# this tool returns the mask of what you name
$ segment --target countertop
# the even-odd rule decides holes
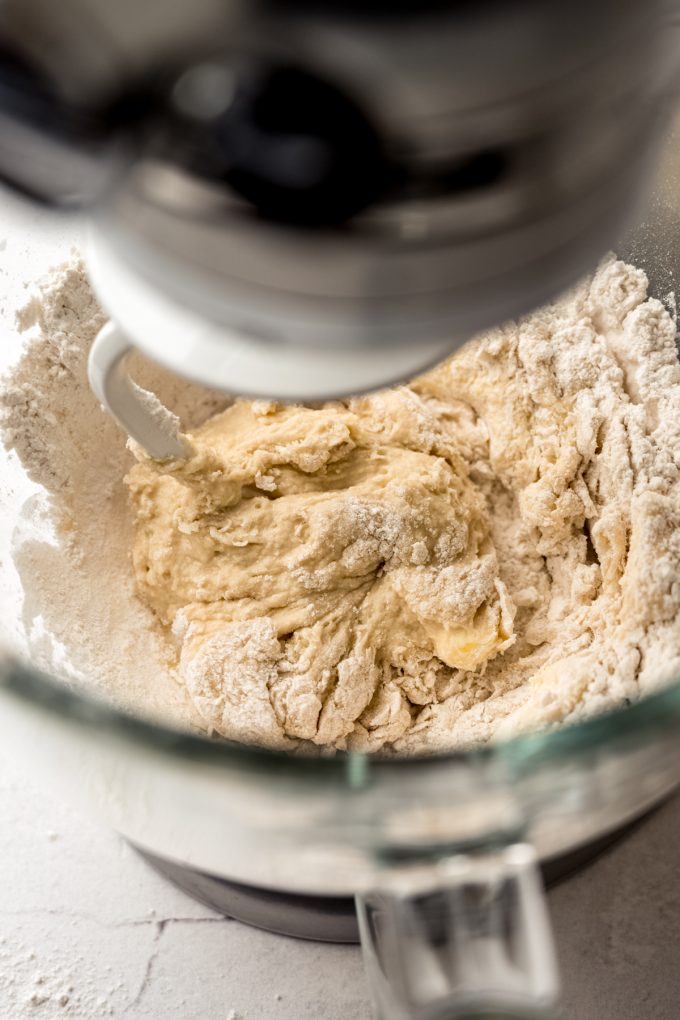
[[[119,1017],[136,1020],[368,1020],[372,1016],[358,948],[305,942],[266,933],[221,917],[200,906],[158,877],[116,834],[84,818],[37,787],[9,759],[0,761],[0,1020]],[[659,809],[624,840],[586,868],[550,891],[549,898],[564,984],[564,1016],[570,1020],[676,1020],[680,1013],[680,883],[677,878],[680,855],[680,796]]]

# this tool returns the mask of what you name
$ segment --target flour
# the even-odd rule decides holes
[[[19,363],[3,381],[0,398],[0,419],[5,445],[16,453],[37,490],[20,513],[14,536],[14,559],[25,594],[23,620],[29,653],[36,664],[130,711],[185,726],[192,724],[195,711],[169,662],[165,639],[153,617],[135,597],[129,561],[131,534],[123,476],[133,462],[123,433],[99,406],[87,383],[87,357],[90,345],[106,320],[93,296],[80,259],[76,258],[43,281],[17,317],[18,328],[30,335]],[[200,421],[225,403],[207,390],[178,382],[135,356],[130,366],[134,379],[153,391],[188,423]]]
[[[116,1015],[115,1001],[125,995],[127,990],[123,979],[113,977],[113,967],[108,967],[105,976],[96,977],[87,966],[87,957],[73,953],[73,935],[67,936],[68,947],[51,947],[49,953],[44,950],[44,942],[50,930],[49,923],[41,924],[36,910],[32,930],[43,945],[42,952],[14,935],[0,935],[0,1017],[13,1020],[17,1017],[61,1017],[65,1018],[82,1017],[102,1018]],[[63,924],[73,924],[73,919],[64,913]]]
[[[132,381],[132,389],[146,413],[157,429],[171,440],[177,442],[181,442],[181,425],[179,417],[164,406],[155,393],[145,389]]]
[[[413,605],[429,620],[446,609],[448,623],[488,604],[477,620],[485,635],[495,627],[500,637],[476,666],[448,665],[440,631],[430,628],[431,645],[399,659],[393,647],[389,676],[371,657],[371,647],[341,652],[319,631],[319,656],[306,660],[316,643],[285,640],[266,613],[217,630],[183,665],[178,652],[189,631],[188,599],[150,610],[136,595],[129,555],[135,533],[123,479],[135,462],[122,433],[99,407],[86,382],[87,349],[104,321],[78,261],[55,271],[19,316],[20,328],[35,332],[1,390],[0,417],[5,444],[16,452],[38,491],[21,512],[15,538],[15,560],[25,592],[23,618],[33,661],[135,713],[261,743],[290,746],[302,740],[371,749],[386,745],[404,753],[477,743],[532,727],[569,721],[640,697],[679,672],[680,656],[680,376],[675,344],[676,325],[662,303],[648,298],[645,274],[612,258],[564,299],[518,322],[485,335],[409,387],[335,405],[337,415],[318,409],[318,422],[333,429],[315,442],[311,417],[299,442],[286,438],[260,448],[248,497],[260,493],[265,508],[277,503],[280,487],[351,460],[345,421],[353,416],[366,424],[375,447],[421,451],[461,478],[469,520],[485,520],[478,555],[459,567],[470,525],[456,519],[421,532],[407,513],[408,480],[392,479],[392,503],[347,498],[317,543],[340,542],[342,549],[332,564],[310,562],[302,531],[292,532],[282,553],[285,579],[307,593],[299,608],[321,620],[318,601],[337,565],[355,577],[370,563],[394,564],[392,606]],[[225,406],[224,398],[169,376],[135,356],[131,374],[191,431]],[[230,558],[257,546],[262,521],[232,521],[214,511],[230,501],[234,478],[224,474],[211,513],[209,542]],[[176,531],[190,541],[202,525],[199,518],[179,515]],[[275,419],[277,405],[263,401],[247,405],[255,417]],[[261,582],[277,587],[272,573],[264,572]]]

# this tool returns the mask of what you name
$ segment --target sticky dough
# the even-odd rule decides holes
[[[475,670],[512,644],[514,608],[499,574],[484,499],[468,477],[467,467],[456,450],[456,414],[437,417],[418,394],[405,388],[373,399],[315,409],[239,402],[192,434],[193,456],[168,470],[146,460],[132,470],[128,480],[138,514],[134,563],[139,591],[182,642],[182,672],[211,726],[230,736],[281,744],[291,737],[326,744],[340,741],[380,743],[398,738],[411,724],[410,702],[423,705],[432,700],[441,669]]]
[[[305,742],[350,749],[416,751],[468,745],[630,700],[659,662],[680,662],[679,597],[674,560],[649,571],[653,557],[680,555],[679,472],[675,459],[680,425],[680,371],[675,352],[675,324],[660,302],[646,300],[645,274],[612,259],[563,301],[473,342],[442,366],[409,386],[361,399],[311,409],[240,401],[190,434],[191,456],[185,461],[157,463],[136,451],[139,461],[127,475],[136,524],[133,561],[138,593],[159,617],[176,649],[180,674],[208,729],[231,738],[279,747]]]

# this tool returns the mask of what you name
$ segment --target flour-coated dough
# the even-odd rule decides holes
[[[139,592],[182,641],[182,671],[208,723],[224,735],[285,745],[287,738],[375,747],[396,739],[410,727],[415,706],[431,702],[441,673],[479,668],[512,644],[514,607],[499,573],[484,498],[468,476],[467,466],[456,450],[456,413],[437,414],[436,403],[404,388],[372,399],[314,409],[240,401],[191,434],[193,456],[169,468],[144,459],[128,476],[138,518],[134,562]]]
[[[176,645],[180,673],[207,727],[227,737],[280,747],[305,742],[372,751],[386,745],[406,753],[472,744],[625,702],[656,683],[660,663],[679,664],[680,560],[680,372],[675,351],[675,324],[662,304],[646,298],[645,274],[610,258],[595,275],[562,301],[472,342],[442,366],[405,388],[313,409],[241,400],[188,435],[193,454],[184,462],[157,463],[142,455],[127,477],[137,524],[133,560],[139,596],[153,609]]]

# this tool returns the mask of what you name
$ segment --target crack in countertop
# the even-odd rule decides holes
[[[154,917],[125,919],[118,921],[106,921],[101,918],[82,912],[44,908],[27,908],[23,909],[5,910],[0,911],[3,917],[37,916],[48,916],[86,921],[108,929],[128,928],[160,925],[164,927],[174,924],[213,924],[230,923],[233,919],[225,916],[205,917],[175,916],[160,918]]]

